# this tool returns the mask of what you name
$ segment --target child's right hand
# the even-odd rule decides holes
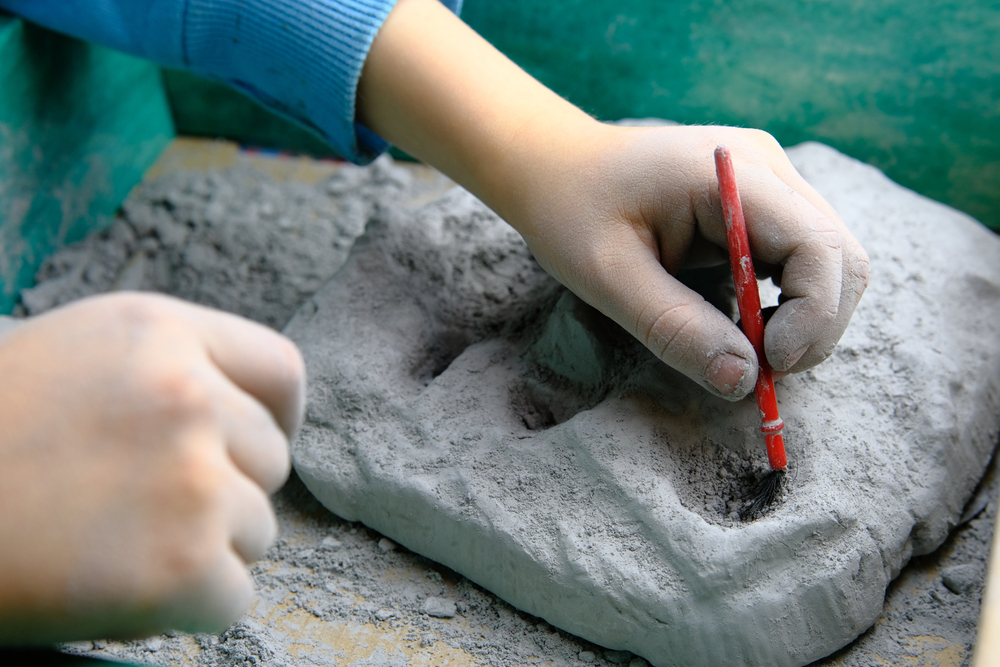
[[[723,127],[622,128],[584,121],[566,125],[571,129],[522,161],[522,168],[513,176],[515,197],[499,199],[498,209],[522,234],[542,265],[576,294],[618,322],[668,364],[714,392],[735,401],[753,390],[757,372],[757,358],[747,339],[729,318],[673,277],[684,267],[728,262],[726,234],[713,158],[714,147],[724,142],[732,153],[754,259],[774,268],[774,280],[782,288],[783,302],[765,328],[765,352],[777,373],[804,371],[827,358],[844,332],[869,279],[867,255],[829,205],[795,171],[777,142],[764,132]]]
[[[842,335],[868,281],[868,257],[831,208],[796,172],[777,143],[765,132],[719,127],[623,128],[599,123],[540,84],[493,48],[435,0],[399,0],[376,37],[358,88],[358,119],[391,142],[443,171],[483,200],[521,233],[541,264],[581,298],[611,317],[670,365],[718,395],[739,400],[754,388],[758,362],[749,342],[731,321],[673,277],[682,267],[704,262],[725,262],[727,247],[712,153],[720,142],[728,145],[732,153],[755,259],[777,267],[785,301],[765,329],[765,351],[777,372],[804,370],[827,358]]]

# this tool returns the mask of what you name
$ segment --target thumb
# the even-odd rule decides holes
[[[731,320],[697,293],[671,276],[648,251],[630,253],[634,261],[629,265],[606,261],[600,284],[590,283],[590,301],[626,329],[664,362],[718,396],[734,401],[742,399],[754,388],[758,367],[756,355],[748,339]],[[637,265],[634,260],[636,256],[645,258]]]

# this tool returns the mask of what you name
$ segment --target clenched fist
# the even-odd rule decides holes
[[[140,636],[173,628],[191,631],[221,629],[239,617],[253,596],[246,564],[262,555],[276,534],[276,521],[267,496],[284,482],[289,472],[288,438],[300,423],[304,401],[304,368],[294,344],[262,325],[162,296],[121,294],[85,300],[33,319],[0,338],[0,560],[0,642],[23,644],[108,636]]]

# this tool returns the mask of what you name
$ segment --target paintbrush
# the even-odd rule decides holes
[[[761,513],[778,498],[782,490],[787,462],[782,434],[783,423],[779,415],[771,368],[764,352],[764,327],[757,281],[750,251],[749,239],[735,178],[735,174],[729,150],[720,144],[714,154],[722,206],[725,221],[730,260],[732,268],[742,329],[754,348],[758,359],[759,370],[754,391],[762,421],[760,429],[764,435],[770,470],[757,484],[750,499],[739,512],[742,519],[752,519]]]

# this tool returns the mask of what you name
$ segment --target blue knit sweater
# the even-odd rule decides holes
[[[396,0],[0,0],[0,7],[51,29],[149,59],[165,67],[184,69],[231,85],[276,111],[321,134],[339,154],[356,163],[367,163],[388,147],[382,139],[355,122],[355,94],[362,67],[375,35]],[[441,0],[454,11],[459,12],[462,0]]]

